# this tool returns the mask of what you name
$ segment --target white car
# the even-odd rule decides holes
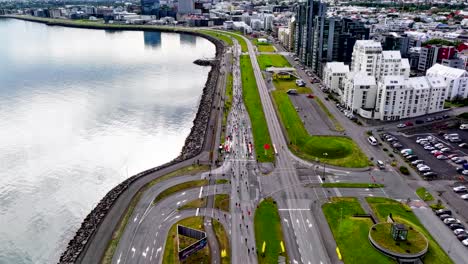
[[[412,149],[404,149],[399,152],[402,154],[409,152],[412,153]]]
[[[397,128],[403,128],[407,126],[403,123],[401,123],[397,125]]]
[[[468,239],[466,239],[462,241],[462,243],[463,245],[468,247]]]
[[[416,160],[411,162],[412,165],[416,165],[424,163],[424,161],[422,160]]]
[[[453,191],[457,193],[460,192],[466,192],[467,190],[468,189],[464,186],[456,186],[458,187],[454,187],[453,190]],[[462,173],[466,171],[468,172],[468,170],[464,170]]]
[[[461,223],[461,221],[457,219],[453,218],[447,218],[443,220],[444,224],[448,225],[457,223]]]
[[[448,157],[444,155],[441,155],[437,156],[437,159],[440,160],[444,160],[448,159]]]
[[[464,194],[459,197],[465,200],[468,200],[468,194]]]
[[[418,167],[418,171],[423,172],[428,172],[432,169],[428,166],[424,166],[419,168]]]
[[[456,229],[453,231],[455,235],[459,235],[465,233],[465,230],[460,228],[461,229]]]
[[[468,170],[464,170],[460,173],[462,173],[462,175],[468,176]]]
[[[452,150],[450,148],[446,147],[444,148],[442,148],[441,151],[444,152],[449,152]]]
[[[423,149],[428,150],[435,150],[435,148],[434,147],[430,145],[427,145],[423,147],[425,148]]]
[[[419,168],[427,166],[426,164],[420,163],[421,164],[417,164],[416,166],[419,170]]]
[[[438,150],[433,150],[429,153],[434,154],[436,153],[441,151]]]

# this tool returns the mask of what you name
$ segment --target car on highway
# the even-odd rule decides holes
[[[461,229],[456,229],[452,232],[456,235],[460,235],[458,234],[466,233],[465,229],[463,229],[459,228]]]
[[[460,185],[462,186],[459,186],[453,187],[453,191],[456,193],[460,193],[467,192],[467,190],[466,186]]]
[[[437,158],[439,160],[446,160],[449,158],[447,156],[443,155],[438,155]]]
[[[444,209],[435,210],[435,214],[438,216],[445,214],[449,215],[453,215],[452,214],[451,210],[447,209],[444,208]]]
[[[404,128],[407,126],[403,123],[401,123],[397,125],[397,128]]]

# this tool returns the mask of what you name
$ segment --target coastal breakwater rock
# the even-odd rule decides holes
[[[219,58],[224,52],[224,46],[223,42],[213,37],[196,32],[189,32],[183,31],[179,32],[172,30],[171,32],[196,35],[206,38],[216,45],[216,60],[212,60],[211,67],[201,98],[196,116],[193,122],[193,125],[179,156],[173,160],[165,164],[145,171],[132,176],[121,183],[108,192],[100,201],[97,205],[86,217],[77,231],[74,237],[70,240],[66,249],[62,254],[58,263],[75,263],[80,255],[84,250],[107,214],[121,194],[125,192],[133,182],[140,178],[173,165],[179,162],[193,158],[200,154],[203,150],[207,142],[206,138],[212,109],[220,71]]]

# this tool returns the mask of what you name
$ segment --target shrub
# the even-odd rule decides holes
[[[373,133],[372,130],[369,130],[365,133],[370,136],[374,134]]]
[[[392,167],[396,167],[397,166],[397,162],[396,161],[392,161],[391,164]]]
[[[389,153],[389,155],[388,153],[389,157],[392,157],[393,159],[394,155],[393,153]]]
[[[404,166],[400,166],[399,169],[401,173],[405,175],[409,175],[410,174],[408,168]]]
[[[383,148],[383,152],[384,150],[385,152],[389,150],[387,148]]]

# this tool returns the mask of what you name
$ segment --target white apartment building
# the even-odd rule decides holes
[[[371,119],[379,119],[383,121],[397,120],[407,118],[438,112],[442,110],[447,91],[447,84],[443,77],[435,76],[429,76],[409,78],[410,68],[409,63],[407,59],[402,59],[399,51],[382,51],[380,43],[366,40],[367,41],[357,41],[353,53],[350,73],[346,74],[343,93],[341,100],[347,108],[357,113],[363,117]],[[332,70],[326,70],[328,76]]]
[[[463,99],[468,97],[468,74],[466,70],[454,68],[438,64],[436,64],[427,70],[426,75],[429,76],[437,76],[442,78],[446,84],[448,89],[447,90],[446,99],[449,100],[459,99]]]
[[[323,84],[329,89],[340,96],[344,95],[343,94],[344,88],[344,81],[345,77],[349,72],[349,66],[344,64],[343,62],[328,62],[325,66],[323,72]]]

